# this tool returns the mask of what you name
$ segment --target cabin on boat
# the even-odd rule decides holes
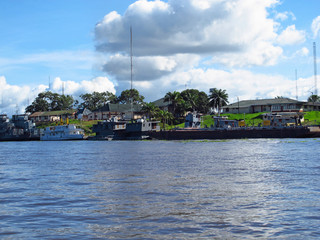
[[[88,120],[107,120],[112,118],[115,117],[119,119],[126,119],[124,120],[137,119],[142,118],[143,113],[141,112],[142,107],[141,105],[133,104],[134,105],[128,104],[115,104],[107,103],[107,104],[100,108],[94,111],[90,114],[88,116]]]

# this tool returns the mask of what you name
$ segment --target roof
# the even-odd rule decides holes
[[[72,110],[55,111],[38,112],[36,112],[30,115],[29,117],[33,117],[46,116],[56,116],[67,115],[71,115],[75,113],[77,111],[72,109]]]
[[[92,112],[128,112],[132,111],[132,110],[136,112],[140,112],[142,108],[142,106],[141,105],[133,104],[131,107],[131,104],[115,104],[107,103],[107,104],[100,108]]]
[[[233,103],[222,108],[238,108],[239,105],[239,108],[243,108],[253,106],[269,105],[284,104],[300,104],[303,102],[288,98],[275,98],[273,99],[267,99],[249,100],[245,100]]]
[[[152,102],[155,106],[160,107],[165,107],[170,105],[171,103],[171,101],[165,102],[164,103],[164,98],[162,98],[157,100],[153,102]]]

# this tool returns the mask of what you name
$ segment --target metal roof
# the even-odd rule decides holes
[[[269,105],[284,104],[303,104],[303,102],[287,98],[276,98],[272,99],[267,99],[249,100],[244,100],[230,104],[221,108],[238,108],[239,105],[239,108],[243,108],[253,106]]]

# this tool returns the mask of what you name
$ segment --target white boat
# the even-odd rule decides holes
[[[84,132],[83,130],[76,127],[76,125],[71,124],[69,125],[62,125],[46,127],[45,129],[40,136],[40,140],[45,141],[51,141],[70,140],[82,140],[84,137]]]

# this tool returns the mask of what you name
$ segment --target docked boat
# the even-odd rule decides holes
[[[149,121],[145,119],[131,120],[132,121],[118,120],[117,118],[113,118],[107,121],[99,122],[95,125],[93,125],[92,131],[97,135],[88,139],[93,140],[141,140],[150,138],[150,132],[160,131],[159,121]]]
[[[84,132],[83,130],[78,128],[74,124],[71,124],[67,125],[62,125],[46,127],[44,131],[42,132],[40,136],[40,140],[45,141],[52,141],[71,140],[83,140],[84,138]]]
[[[24,114],[18,115],[13,115],[11,120],[6,114],[1,114],[0,117],[0,141],[22,141],[39,140],[40,138],[40,130],[36,128],[34,123],[30,120],[28,119],[28,115]]]

